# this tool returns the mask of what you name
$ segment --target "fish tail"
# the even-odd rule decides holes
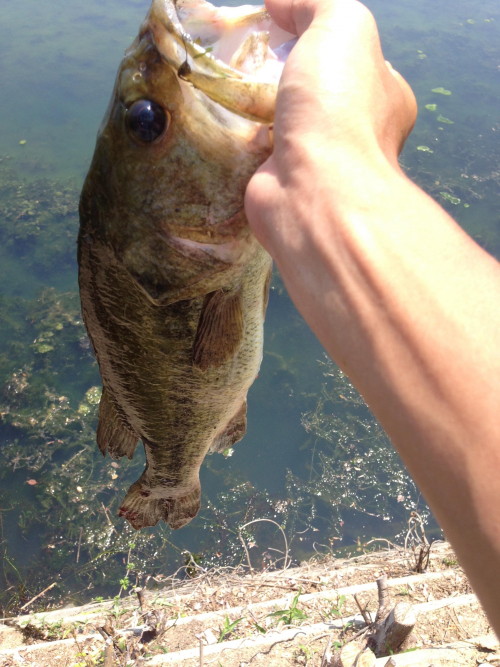
[[[164,519],[173,530],[177,529],[182,527],[191,521],[198,513],[201,506],[201,488],[200,483],[189,493],[182,497],[166,501],[168,505],[168,512]]]
[[[138,530],[145,527],[155,526],[160,520],[164,520],[173,529],[179,529],[188,523],[197,515],[201,505],[201,489],[199,480],[189,492],[182,496],[174,498],[170,497],[171,489],[165,489],[165,497],[158,497],[158,487],[154,490],[147,486],[141,478],[131,486],[119,510],[118,515],[128,520],[134,529]]]

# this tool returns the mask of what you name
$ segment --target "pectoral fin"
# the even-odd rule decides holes
[[[113,457],[119,458],[126,455],[128,459],[132,459],[134,452],[140,438],[132,429],[119,415],[105,387],[100,401],[97,434],[96,439],[101,452],[105,457],[107,451]]]
[[[205,298],[199,322],[193,349],[193,364],[204,372],[209,368],[217,368],[234,356],[242,342],[244,330],[244,321],[241,295],[239,291],[230,293],[221,290],[208,294]]]

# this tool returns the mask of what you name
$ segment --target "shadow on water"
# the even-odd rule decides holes
[[[136,533],[116,513],[128,486],[138,478],[145,464],[142,450],[131,461],[103,459],[94,443],[101,380],[81,318],[76,287],[75,246],[79,189],[92,152],[95,133],[106,106],[122,50],[130,43],[147,8],[145,1],[67,4],[54,0],[41,4],[30,0],[20,15],[18,3],[8,3],[0,31],[0,52],[2,59],[0,112],[9,131],[0,137],[0,510],[1,545],[0,602],[4,611],[13,612],[53,582],[58,582],[39,606],[123,593],[151,573],[159,580],[185,563],[192,553],[201,566],[231,564],[245,560],[237,527],[255,518],[269,517],[281,523],[287,535],[295,563],[320,550],[359,550],[373,536],[399,540],[413,510],[425,518],[430,536],[441,534],[419,493],[373,416],[345,377],[330,361],[288,298],[278,274],[274,276],[267,319],[264,362],[249,396],[249,428],[244,440],[225,456],[208,456],[201,472],[203,494],[201,514],[187,527],[175,533],[162,524]],[[419,119],[400,161],[407,174],[451,213],[485,249],[500,258],[499,186],[500,122],[497,104],[500,15],[496,3],[458,0],[451,10],[429,0],[405,1],[390,7],[378,0],[369,3],[380,25],[385,55],[414,87],[420,107]],[[271,524],[256,524],[245,530],[255,568],[283,560],[282,536]]]

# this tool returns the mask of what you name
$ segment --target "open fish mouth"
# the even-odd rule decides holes
[[[139,33],[139,40],[149,31],[161,57],[176,71],[181,79],[187,81],[214,101],[236,114],[250,120],[265,124],[273,124],[277,87],[284,63],[297,38],[281,29],[273,23],[264,7],[247,6],[237,7],[216,7],[204,0],[154,0]]]

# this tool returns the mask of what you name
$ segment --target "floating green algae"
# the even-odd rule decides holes
[[[454,205],[457,205],[461,203],[461,199],[453,196],[446,192],[440,192],[439,194],[445,199]]]
[[[431,111],[436,111],[437,107],[437,104],[428,104],[424,106],[426,107],[425,108]]]
[[[447,90],[442,87],[439,87],[431,90],[433,91],[431,92],[441,94],[447,96],[451,95],[452,94],[451,91]]]
[[[417,146],[417,150],[423,152],[429,153],[433,153],[435,151],[431,150],[428,146],[420,145],[422,146]]]
[[[452,120],[446,118],[441,115],[440,115],[437,117],[437,121],[441,123],[450,124],[454,124],[454,121],[450,121]]]

